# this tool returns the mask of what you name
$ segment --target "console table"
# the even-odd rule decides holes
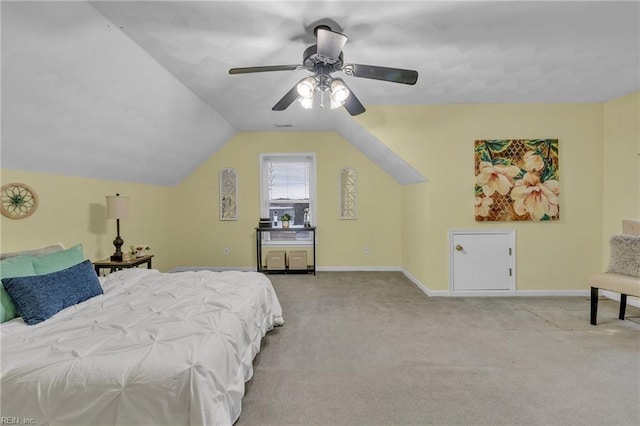
[[[256,246],[257,272],[272,273],[312,273],[316,276],[316,226],[312,227],[295,227],[285,228],[259,227],[255,228],[256,232]],[[306,270],[302,269],[298,270],[291,270],[287,267],[283,270],[268,270],[263,264],[262,258],[263,240],[263,234],[272,232],[283,233],[293,233],[294,235],[298,233],[309,232],[312,234],[312,238],[310,242],[312,249],[312,264],[308,266]]]

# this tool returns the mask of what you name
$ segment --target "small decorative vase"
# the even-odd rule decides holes
[[[282,227],[285,228],[289,228],[289,221],[282,221]]]

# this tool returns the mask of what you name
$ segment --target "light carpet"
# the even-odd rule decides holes
[[[607,300],[600,301],[597,327],[589,325],[589,301],[587,297],[452,298],[429,298],[399,272],[320,272],[317,276],[305,275],[270,276],[284,309],[285,325],[268,334],[256,359],[254,377],[248,384],[238,425],[600,425],[640,426],[640,309],[628,306],[626,321],[617,320],[618,302]]]

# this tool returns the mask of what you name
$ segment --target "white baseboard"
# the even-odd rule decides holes
[[[401,267],[401,272],[415,285],[428,296],[433,297],[446,297],[450,296],[449,291],[447,290],[432,290],[427,287],[405,269]]]
[[[387,266],[329,266],[325,267],[318,267],[317,272],[354,272],[365,271],[378,272],[401,271],[401,267]],[[256,267],[250,266],[178,266],[167,272],[173,272],[196,271],[200,270],[223,271],[237,270],[240,271],[256,271]]]
[[[360,272],[364,271],[377,272],[386,272],[393,271],[397,272],[401,271],[401,268],[396,266],[329,266],[327,267],[318,267],[316,271],[323,272]]]
[[[387,266],[329,266],[325,267],[318,267],[316,272],[360,272],[364,271],[377,272],[386,272],[393,271],[397,272],[401,271],[401,267]],[[199,271],[199,270],[222,271],[229,271],[233,270],[238,271],[256,271],[256,267],[250,266],[180,266],[167,271],[170,272]]]
[[[179,266],[181,267],[176,267],[168,271],[170,273],[178,272],[195,271],[207,270],[220,272],[221,271],[245,271],[243,272],[252,271],[256,271],[256,267],[235,266],[237,267],[223,266]]]
[[[424,293],[431,297],[521,297],[559,297],[563,296],[580,297],[590,297],[590,290],[516,290],[515,292],[507,291],[483,291],[463,292],[453,293],[448,290],[434,290],[430,289],[422,283],[405,269],[403,267],[401,270],[404,275]],[[638,306],[635,302],[640,302],[640,300],[629,296],[628,303],[634,306]],[[619,300],[619,294],[616,299]],[[631,299],[635,299],[633,303]]]
[[[612,292],[605,290],[600,290],[599,295],[604,296],[604,297],[618,301],[620,301],[620,294],[618,293]],[[631,305],[640,308],[640,298],[635,297],[631,296],[627,296],[627,305]]]
[[[571,297],[590,297],[590,290],[585,290],[516,290],[516,296],[537,297],[545,297],[549,296],[558,297],[566,296]]]
[[[484,290],[486,291],[478,290],[472,291],[465,291],[449,292],[448,297],[514,297],[518,295],[514,292],[509,290]]]

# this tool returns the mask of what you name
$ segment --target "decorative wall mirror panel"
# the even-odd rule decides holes
[[[346,167],[341,170],[339,179],[340,193],[339,218],[343,220],[353,220],[357,219],[357,178],[355,170],[349,167]]]
[[[238,189],[237,174],[235,170],[230,168],[226,168],[221,171],[219,176],[220,186],[220,207],[219,205],[220,220],[238,220],[238,214],[237,193]]]

